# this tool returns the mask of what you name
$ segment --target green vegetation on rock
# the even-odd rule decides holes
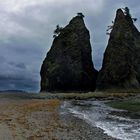
[[[99,90],[116,89],[124,89],[128,90],[133,89],[139,89],[140,87],[140,54],[140,33],[135,26],[132,19],[128,8],[126,7],[124,10],[120,9],[117,10],[116,15],[112,29],[107,47],[104,54],[103,64],[101,70],[99,71],[97,83],[97,87]]]
[[[83,17],[84,16],[82,13],[78,13],[78,15],[72,19],[66,27],[62,28],[58,25],[56,27],[56,31],[55,29],[54,33],[56,36],[54,39],[52,46],[47,54],[47,55],[43,62],[40,73],[41,77],[41,92],[44,91],[80,91],[78,92],[85,91],[94,91],[96,86],[97,73],[98,73],[94,68],[93,62],[92,62],[90,38],[89,32],[85,25]]]

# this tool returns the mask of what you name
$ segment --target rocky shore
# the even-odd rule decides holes
[[[114,139],[110,137],[103,133],[104,132],[100,129],[93,127],[89,124],[82,120],[75,117],[71,114],[64,113],[60,108],[60,107],[63,102],[63,101],[58,100],[54,99],[53,100],[31,99],[27,99],[26,95],[26,99],[23,99],[23,94],[21,100],[18,95],[18,101],[15,96],[13,99],[6,97],[7,98],[1,97],[0,104],[0,139],[9,140],[63,140],[96,140],[101,140],[105,139],[108,140],[112,140]]]
[[[70,116],[68,115],[64,115],[63,114],[62,119],[63,124],[67,126],[70,130],[68,133],[66,132],[65,131],[62,139],[75,140],[115,140],[117,139],[107,136],[109,135],[104,134],[102,130],[98,128],[94,127],[87,123],[83,120],[78,118],[71,115]],[[61,138],[62,137],[58,138],[61,139]]]

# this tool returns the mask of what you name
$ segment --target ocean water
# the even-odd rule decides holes
[[[104,102],[100,101],[65,101],[62,107],[66,112],[70,113],[76,117],[77,117],[84,120],[91,125],[95,127],[97,127],[103,130],[104,132],[105,133],[110,136],[121,140],[140,140],[140,118],[134,119],[128,116],[123,116],[117,115],[117,111],[120,115],[120,113],[122,114],[126,112],[127,111],[116,109],[114,109],[104,104]],[[112,114],[111,112],[116,112]]]

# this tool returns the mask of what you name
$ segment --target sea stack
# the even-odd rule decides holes
[[[113,27],[112,32],[111,30],[109,41],[106,49],[104,55],[102,67],[99,73],[97,83],[97,87],[99,90],[116,89],[133,89],[140,88],[140,34],[133,22],[133,20],[130,14],[129,13],[129,9],[127,8],[125,12],[120,9],[117,10],[116,16]]]
[[[85,25],[84,21],[83,16],[78,15],[71,20],[67,26],[63,28],[59,34],[54,39],[52,46],[43,62],[40,73],[41,77],[41,92],[45,91],[91,91],[95,90],[96,84],[97,73],[98,73],[94,68],[93,62],[92,62],[90,38],[89,32]]]

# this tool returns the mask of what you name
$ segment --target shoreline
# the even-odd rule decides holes
[[[43,139],[52,140],[59,140],[63,139],[70,140],[72,139],[77,140],[81,139],[82,140],[104,140],[102,139],[111,140],[115,140],[117,139],[111,137],[106,134],[104,134],[103,130],[100,129],[92,126],[85,121],[76,117],[71,114],[63,114],[60,109],[60,105],[64,102],[56,99],[51,100],[45,99],[22,99],[23,97],[19,100],[15,97],[11,98],[12,97],[8,98],[3,96],[0,100],[0,131],[1,131],[0,135],[0,139],[11,140],[45,140]]]
[[[117,140],[117,139],[110,136],[106,134],[105,134],[103,130],[97,127],[91,125],[87,122],[84,120],[74,116],[73,117],[72,113],[70,117],[69,114],[62,117],[65,117],[62,119],[65,124],[70,126],[72,125],[74,126],[72,131],[70,131],[71,135],[73,133],[76,135],[74,136],[70,135],[72,136],[68,138],[70,139],[73,138],[75,140],[80,140],[78,139],[82,140],[80,139],[85,140],[94,140],[92,139],[97,140]]]

